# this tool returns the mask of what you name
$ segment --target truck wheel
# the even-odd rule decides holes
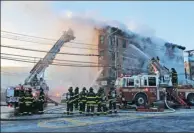
[[[137,94],[135,98],[135,104],[138,106],[145,106],[147,102],[147,98],[145,94]]]
[[[187,96],[187,100],[190,105],[194,105],[194,93],[192,93]]]

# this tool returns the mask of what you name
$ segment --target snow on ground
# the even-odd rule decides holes
[[[8,118],[10,114],[9,115],[9,111],[10,113],[14,111],[14,109],[6,106],[1,106],[1,118]]]
[[[194,123],[193,118],[194,114],[194,110],[192,109],[193,110],[180,109],[174,113],[162,114],[153,114],[151,115],[139,113],[128,113],[128,115],[120,114],[116,115],[108,116],[80,117],[62,118],[47,120],[22,121],[9,122],[3,123],[1,125],[1,130],[4,132],[22,131],[35,132],[73,132],[115,132],[149,132],[153,131],[162,132],[190,132],[194,131],[194,126],[193,128]]]

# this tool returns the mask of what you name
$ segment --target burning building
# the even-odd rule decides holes
[[[140,35],[131,32],[127,32],[117,28],[108,26],[100,29],[95,29],[98,42],[98,52],[99,54],[98,63],[104,67],[102,72],[98,80],[101,85],[109,85],[115,81],[116,77],[122,74],[126,74],[130,75],[142,73],[147,73],[147,68],[149,59],[153,57],[160,57],[160,63],[169,69],[174,68],[177,70],[179,81],[181,82],[185,80],[184,67],[184,63],[183,52],[185,49],[185,47],[167,42],[161,39],[153,37],[144,37]]]

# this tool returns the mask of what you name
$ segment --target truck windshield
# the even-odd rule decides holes
[[[14,89],[12,88],[8,88],[6,91],[6,96],[9,97],[14,97]]]

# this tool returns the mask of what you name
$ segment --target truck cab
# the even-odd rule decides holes
[[[128,103],[134,103],[138,106],[142,106],[148,104],[150,104],[156,101],[156,100],[160,100],[162,96],[163,89],[159,87],[159,77],[160,76],[156,75],[140,74],[142,75],[126,76],[127,75],[118,78],[116,81],[115,85],[117,89],[117,91],[120,95],[120,99],[118,99],[118,101]]]

